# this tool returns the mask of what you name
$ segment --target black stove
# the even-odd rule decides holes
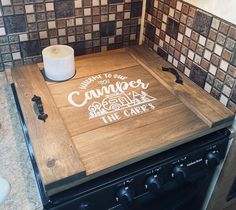
[[[14,84],[12,88],[21,122],[26,142],[37,182],[43,205],[45,210],[124,210],[128,209],[133,210],[189,210],[200,210],[204,200],[216,168],[224,158],[226,153],[230,133],[228,129],[223,129],[196,139],[190,142],[173,148],[110,173],[91,180],[72,188],[59,193],[52,196],[48,196],[45,190],[40,177],[27,129],[25,124],[24,119],[16,93]]]

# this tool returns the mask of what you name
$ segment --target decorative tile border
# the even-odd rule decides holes
[[[236,113],[236,37],[236,26],[180,0],[151,0],[147,2],[145,21],[145,33],[144,42],[166,60],[171,63],[179,70],[185,73],[189,78],[216,98]]]
[[[42,49],[50,45],[59,44],[66,44],[72,46],[75,50],[75,55],[80,55],[114,49],[136,44],[138,43],[140,30],[140,19],[142,11],[142,0],[51,0],[0,0],[0,71],[13,66],[34,63],[42,61],[41,54]]]

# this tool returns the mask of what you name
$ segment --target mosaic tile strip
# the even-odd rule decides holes
[[[236,39],[236,26],[193,6],[181,0],[153,0],[147,1],[145,19],[144,42],[166,60],[174,65],[177,69],[181,71],[197,84],[232,110],[236,112]]]
[[[41,52],[44,48],[50,45],[61,44],[65,44],[73,47],[76,55],[80,55],[114,49],[136,44],[138,43],[140,30],[140,20],[142,12],[142,0],[53,0],[33,0],[0,0],[0,71],[13,66],[34,63],[42,61]]]

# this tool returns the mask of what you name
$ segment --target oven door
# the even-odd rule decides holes
[[[204,200],[209,186],[214,173],[213,171],[212,171],[207,174],[203,174],[197,179],[193,182],[190,182],[186,183],[179,187],[171,191],[168,191],[163,193],[159,195],[154,195],[148,194],[144,196],[137,199],[134,206],[125,209],[136,210],[159,210],[157,209],[164,210],[189,210],[187,209],[196,210],[200,210],[202,206]],[[120,207],[119,210],[123,210],[126,208]]]

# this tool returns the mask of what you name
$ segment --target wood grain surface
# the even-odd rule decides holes
[[[66,183],[80,178],[86,176],[85,170],[78,153],[67,130],[56,106],[36,64],[28,66],[19,67],[12,71],[12,77],[16,86],[18,96],[24,116],[25,121],[27,126],[30,138],[41,177],[47,191],[54,194],[53,189],[63,183],[64,189],[66,189]],[[34,94],[40,96],[42,100],[45,112],[49,116],[46,122],[40,121],[35,113],[32,100],[31,100]]]
[[[67,82],[54,84],[49,85],[49,88],[60,112],[63,119],[66,124],[71,136],[77,135],[101,127],[105,126],[105,122],[98,117],[93,119],[89,119],[88,107],[97,101],[99,102],[104,100],[108,96],[105,95],[96,100],[96,99],[89,101],[85,106],[81,107],[77,107],[71,106],[68,102],[67,97],[72,91],[79,90],[80,94],[77,98],[78,101],[82,101],[87,90],[79,89],[78,88],[80,85],[86,78],[81,79],[73,80]],[[162,85],[153,77],[139,65],[137,66],[111,72],[114,75],[121,75],[126,77],[130,80],[136,81],[141,77],[143,82],[147,84],[149,83],[149,87],[146,92],[149,95],[157,99],[151,103],[155,106],[155,110],[159,109],[179,103],[181,102],[175,97]],[[91,83],[87,89],[92,90],[97,88],[101,88],[103,87],[95,82]],[[114,112],[123,117],[119,120],[115,121],[116,123],[120,121],[124,120],[129,117],[122,115],[123,109],[121,109]],[[142,91],[139,86],[138,88],[129,88],[127,93],[131,93],[133,91],[138,92]],[[117,80],[118,79],[110,78],[109,82],[114,85]],[[149,106],[149,112],[153,111]],[[143,112],[137,115],[145,113]]]
[[[156,78],[169,90],[188,107],[206,123],[211,127],[224,123],[231,122],[233,121],[235,114],[228,109],[222,104],[199,87],[194,83],[188,79],[185,75],[180,72],[179,73],[182,77],[185,85],[180,85],[175,82],[175,76],[167,72],[162,72],[162,66],[169,67],[173,67],[168,63],[166,62],[151,50],[143,46],[135,46],[127,49],[133,57],[138,62],[148,71]]]
[[[127,165],[128,161],[130,163],[150,156],[161,151],[168,146],[168,148],[175,146],[179,143],[178,140],[185,141],[187,136],[191,136],[208,128],[209,127],[181,103],[179,104],[173,105],[148,113],[135,117],[127,119],[126,120],[93,130],[73,137],[74,142],[86,169],[87,175],[92,174],[116,165],[122,163],[122,166]]]
[[[52,82],[44,81],[41,73],[35,65],[20,67],[12,71],[13,79],[17,87],[17,91],[30,135],[37,162],[43,181],[50,195],[89,179],[112,171],[197,138],[224,127],[231,125],[234,114],[182,75],[184,79],[184,85],[176,85],[174,76],[169,73],[160,71],[161,66],[166,64],[159,56],[144,47],[133,47],[131,48],[83,56],[76,58],[77,73],[71,80],[62,82]],[[49,116],[48,120],[44,123],[38,120],[33,110],[31,99],[34,93],[41,96],[45,107],[45,111]],[[98,113],[94,111],[94,104],[99,105]],[[110,105],[119,103],[119,108],[115,108]],[[87,102],[81,105],[86,94]],[[99,91],[104,94],[96,95]],[[108,79],[106,75],[112,75]]]

